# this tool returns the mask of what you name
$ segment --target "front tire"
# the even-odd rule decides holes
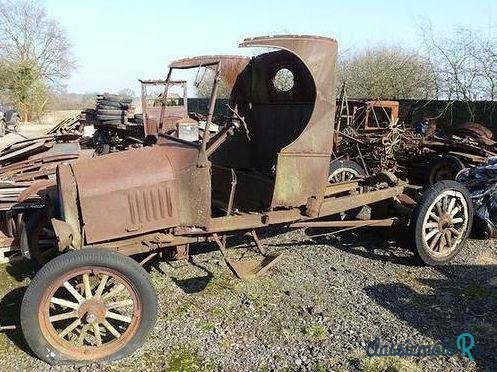
[[[30,259],[36,272],[44,265],[59,254],[56,237],[47,210],[44,208],[25,212],[22,217],[20,226],[19,239],[20,248],[23,256]]]
[[[98,248],[87,248],[61,255],[46,264],[37,274],[29,286],[24,296],[21,307],[21,326],[25,339],[32,350],[39,358],[51,364],[73,363],[84,364],[98,361],[109,362],[128,356],[142,345],[155,323],[157,311],[157,300],[155,291],[145,270],[134,260],[118,253]]]
[[[455,257],[463,248],[470,233],[473,217],[473,207],[469,193],[464,186],[454,181],[440,181],[433,185],[424,192],[414,211],[411,223],[413,228],[416,258],[426,264],[433,266],[447,263]]]

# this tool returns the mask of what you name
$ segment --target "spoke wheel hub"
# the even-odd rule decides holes
[[[101,323],[105,321],[105,317],[107,310],[107,308],[102,300],[97,298],[93,298],[83,302],[80,306],[77,312],[78,318],[83,319],[88,323],[94,324],[95,323]]]
[[[131,339],[138,329],[142,307],[133,284],[128,281],[118,272],[102,267],[83,267],[67,273],[54,281],[44,294],[39,315],[41,330],[47,340],[59,350],[75,359],[86,359],[89,353],[96,359],[102,358],[115,352],[121,348]]]
[[[448,228],[452,227],[452,218],[449,213],[445,213],[440,219],[438,223],[438,228],[440,232],[445,233]]]

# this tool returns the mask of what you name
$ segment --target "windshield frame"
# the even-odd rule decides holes
[[[209,100],[208,113],[206,120],[206,123],[202,140],[200,150],[203,154],[205,154],[207,142],[209,141],[210,137],[210,133],[209,128],[212,121],[216,102],[219,85],[220,75],[220,61],[211,61],[213,62],[200,63],[196,63],[180,65],[171,65],[169,68],[168,74],[165,81],[165,87],[163,95],[167,98],[167,92],[171,78],[172,72],[177,69],[180,70],[192,69],[206,67],[214,67],[215,74]]]

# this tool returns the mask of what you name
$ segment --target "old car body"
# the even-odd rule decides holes
[[[176,61],[171,64],[171,69],[208,66],[216,70],[232,90],[230,102],[247,121],[250,142],[243,136],[233,136],[214,150],[211,146],[218,146],[216,140],[222,136],[207,138],[200,144],[191,144],[163,135],[156,145],[114,154],[62,166],[58,180],[63,209],[80,211],[77,217],[79,226],[71,226],[80,237],[82,244],[93,244],[172,228],[195,231],[215,231],[218,223],[211,211],[215,196],[217,205],[222,205],[231,185],[231,168],[244,180],[236,191],[235,206],[239,211],[254,212],[254,205],[261,211],[279,214],[288,222],[298,218],[297,209],[308,206],[306,215],[317,216],[324,197],[332,141],[331,136],[323,136],[322,132],[328,132],[334,113],[334,77],[330,71],[330,62],[336,59],[336,42],[323,38],[287,38],[247,39],[241,46],[266,46],[279,47],[284,50],[263,54],[255,58],[216,56]],[[282,67],[294,71],[295,87],[291,92],[280,92],[275,89],[271,79]],[[244,229],[252,224],[253,216],[233,216],[232,229]],[[66,189],[77,195],[76,199],[63,196]],[[73,203],[77,200],[78,208],[64,206]],[[255,185],[265,185],[254,193]],[[285,124],[285,131],[277,131]],[[210,105],[215,106],[215,95]]]

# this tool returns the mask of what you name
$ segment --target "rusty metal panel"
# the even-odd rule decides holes
[[[333,144],[333,122],[336,104],[335,91],[336,84],[335,69],[338,47],[337,42],[333,39],[311,36],[289,36],[261,37],[246,39],[239,45],[243,47],[273,47],[283,49],[297,56],[308,71],[313,80],[315,92],[315,100],[312,112],[304,128],[294,141],[283,148],[278,155],[276,182],[272,204],[272,208],[300,205],[309,198],[314,198],[319,201],[323,200],[326,180],[329,164],[328,160],[331,155]],[[318,156],[308,158],[304,154]],[[298,184],[294,185],[290,184],[290,179]],[[308,170],[308,166],[312,168],[312,172]],[[289,66],[290,71],[293,66]]]
[[[75,248],[80,248],[82,245],[81,222],[79,212],[77,194],[77,188],[73,173],[69,164],[60,164],[57,169],[57,185],[60,208],[61,208],[61,218],[70,225],[75,234],[74,234],[72,242]]]
[[[315,197],[320,202],[319,196],[323,194],[326,187],[330,158],[330,154],[296,154],[280,153],[278,159],[275,186],[271,205],[273,208],[279,206],[289,207],[294,206],[301,206],[306,204],[309,197]]]
[[[171,62],[169,66],[170,68],[185,69],[199,67],[210,67],[219,65],[220,69],[220,75],[221,79],[231,91],[237,80],[240,74],[249,63],[250,57],[245,56],[227,55],[208,55],[206,56],[200,56],[182,59]]]
[[[145,148],[125,151],[71,164],[78,187],[80,205],[86,239],[86,243],[91,243],[128,236],[151,231],[176,225],[178,221],[178,208],[174,182],[174,168],[174,157],[168,157],[168,152],[165,147],[155,146],[150,148]]]

